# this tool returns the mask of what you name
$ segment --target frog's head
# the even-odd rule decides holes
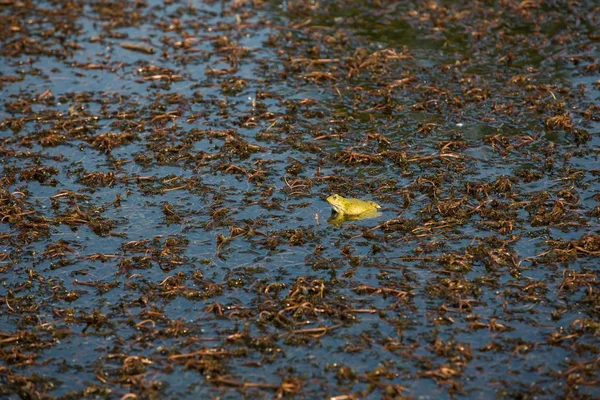
[[[327,201],[333,208],[336,212],[341,212],[339,211],[343,209],[343,204],[344,198],[338,194],[334,194],[326,198]]]

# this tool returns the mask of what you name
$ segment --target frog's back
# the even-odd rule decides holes
[[[373,201],[366,201],[371,204],[371,206],[375,208],[375,209],[379,209],[382,207],[379,204]]]
[[[361,214],[375,211],[381,207],[380,205],[372,201],[367,201],[356,199],[348,199],[347,203],[345,206],[345,212],[350,215],[357,215]]]

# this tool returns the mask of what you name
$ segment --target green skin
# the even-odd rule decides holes
[[[345,198],[337,194],[327,197],[327,201],[337,213],[344,214],[350,216],[356,216],[364,214],[376,212],[382,206],[372,201],[368,201],[350,198]]]

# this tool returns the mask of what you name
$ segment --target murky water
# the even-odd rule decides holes
[[[1,0],[0,153],[3,169],[0,193],[0,394],[9,398],[265,398],[293,396],[300,398],[593,398],[598,396],[598,258],[600,254],[599,151],[598,9],[593,2],[443,2],[81,1],[33,1]],[[383,207],[379,217],[340,222],[324,199],[334,193],[378,202]]]

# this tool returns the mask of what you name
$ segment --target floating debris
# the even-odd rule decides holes
[[[156,51],[153,47],[146,45],[136,43],[126,42],[122,42],[121,44],[120,42],[120,47],[132,51],[139,52],[147,54],[152,54],[156,53]]]
[[[3,33],[0,38],[2,105],[0,112],[0,315],[0,398],[333,398],[596,398],[598,383],[600,213],[598,11],[594,2],[432,2],[291,0],[276,6],[267,1],[58,1],[0,0]],[[342,198],[339,193],[366,199]]]

